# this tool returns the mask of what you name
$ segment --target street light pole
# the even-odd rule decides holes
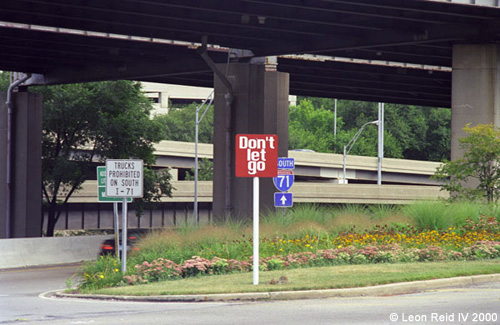
[[[381,185],[382,183],[382,173],[381,164],[384,154],[384,103],[379,103],[378,108],[378,122],[379,120],[378,127],[378,166],[377,181],[377,185]]]
[[[377,126],[379,122],[380,121],[376,120],[374,121],[368,122],[362,125],[362,126],[346,145],[344,146],[343,151],[343,184],[346,184],[346,158],[356,141],[359,137],[365,127],[370,124],[377,124]]]
[[[199,220],[198,213],[198,168],[199,170],[198,161],[198,148],[199,128],[199,124],[200,124],[213,101],[213,90],[209,96],[205,99],[201,105],[196,108],[195,122],[195,177],[194,200],[194,209],[193,207],[194,224],[197,225]],[[199,117],[199,113],[204,107],[201,117]]]
[[[334,136],[336,139],[337,133],[337,99],[335,99],[334,102]]]

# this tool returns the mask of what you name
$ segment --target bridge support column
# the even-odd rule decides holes
[[[223,219],[231,215],[237,218],[252,218],[252,178],[236,178],[235,173],[235,134],[278,134],[278,145],[279,157],[287,157],[288,145],[289,74],[275,71],[268,71],[264,65],[241,63],[235,63],[228,66],[228,78],[232,85],[233,91],[233,99],[229,109],[226,102],[227,89],[219,78],[215,76],[214,149],[213,212],[216,219]],[[260,210],[274,209],[274,195],[275,189],[271,179],[263,178],[260,182]],[[227,126],[229,126],[229,147],[226,143],[226,136]],[[217,66],[224,73],[227,68],[225,64]],[[229,123],[226,122],[228,108],[230,111]],[[230,187],[226,191],[226,183]]]
[[[500,126],[500,45],[494,44],[482,44],[466,45],[462,44],[453,46],[452,94],[451,149],[451,159],[454,160],[460,157],[463,153],[459,146],[459,138],[465,136],[462,128],[469,123],[473,126],[479,124],[486,124],[493,123],[496,127]]]
[[[42,201],[41,187],[42,183],[42,169],[41,165],[42,147],[42,105],[42,99],[41,95],[25,92],[19,92],[14,94],[13,132],[12,137],[13,146],[11,200],[10,238],[40,237],[42,215],[41,211]],[[6,163],[7,141],[7,120],[6,93],[1,92],[0,97],[0,238],[6,238],[7,230],[7,196]]]

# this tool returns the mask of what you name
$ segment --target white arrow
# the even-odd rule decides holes
[[[286,201],[287,201],[285,196],[283,195],[281,199],[279,200],[281,201],[283,206],[285,205]]]

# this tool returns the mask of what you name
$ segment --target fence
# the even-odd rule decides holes
[[[113,204],[107,203],[69,203],[58,207],[61,214],[59,219],[56,224],[55,230],[107,229],[114,229]],[[137,217],[133,204],[129,205],[128,222],[128,228],[156,228],[174,226],[188,222],[193,221],[193,202],[163,202],[161,203],[153,203],[148,206],[149,208],[144,210],[141,217]],[[199,202],[199,217],[200,223],[206,223],[212,220],[212,202]],[[43,229],[46,229],[47,221],[47,208],[43,207]],[[121,202],[118,207],[121,208]],[[119,210],[121,220],[121,209],[120,212]]]

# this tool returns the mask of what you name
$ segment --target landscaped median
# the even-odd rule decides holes
[[[357,288],[395,283],[452,278],[453,277],[455,281],[441,282],[412,283],[404,286],[387,286],[356,291],[349,290],[339,290],[331,292],[323,292],[321,296],[350,296],[375,294],[384,295],[408,293],[427,289],[472,284],[474,278],[468,277],[473,275],[496,274],[495,277],[478,278],[478,281],[500,281],[500,261],[487,261],[407,263],[360,265],[347,265],[328,267],[315,267],[264,272],[260,272],[260,284],[256,286],[252,284],[252,273],[238,273],[205,277],[186,278],[173,281],[162,281],[143,285],[106,288],[84,292],[96,295],[127,296],[172,296],[173,300],[196,300],[193,296],[200,295],[254,293],[281,292]],[[245,295],[211,298],[215,300],[231,300],[245,299]],[[271,299],[265,295],[256,297],[252,296],[246,297],[252,300]],[[319,297],[308,292],[303,296]],[[206,300],[210,298],[199,298],[199,300]]]
[[[477,215],[463,217],[441,229],[422,228],[411,224],[412,218],[403,219],[401,210],[392,210],[384,216],[371,217],[349,216],[357,225],[337,223],[344,218],[314,206],[295,210],[296,215],[289,215],[286,223],[281,215],[263,219],[263,239],[261,237],[260,286],[251,285],[252,239],[248,237],[249,230],[243,225],[210,226],[159,232],[152,234],[140,242],[139,251],[131,257],[126,275],[122,276],[116,260],[110,257],[102,258],[85,266],[78,290],[85,293],[135,295],[164,295],[283,291],[361,287],[390,283],[474,275],[500,273],[500,224],[496,218]]]

